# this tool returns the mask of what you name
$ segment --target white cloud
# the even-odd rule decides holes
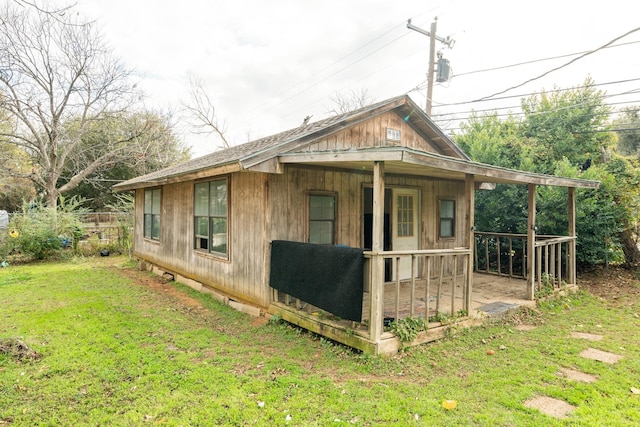
[[[319,120],[330,108],[329,96],[338,91],[345,92],[365,88],[378,100],[404,93],[426,80],[428,37],[406,29],[406,19],[413,18],[413,24],[428,30],[434,16],[438,16],[438,36],[451,35],[456,41],[455,48],[444,50],[455,74],[592,49],[637,26],[638,6],[628,1],[612,0],[597,7],[582,2],[487,0],[462,0],[431,2],[408,0],[403,2],[330,0],[243,0],[229,1],[185,0],[181,1],[79,0],[77,7],[89,18],[96,19],[117,54],[143,77],[141,85],[149,95],[149,102],[163,108],[176,107],[186,95],[188,72],[194,73],[204,81],[222,119],[227,119],[229,137],[238,143],[295,126],[308,114]],[[638,77],[640,43],[600,52],[509,94],[580,85],[589,74],[599,83]],[[491,94],[524,81],[571,59],[565,58],[497,71],[460,76],[434,90],[435,114],[439,104],[466,101]],[[212,148],[198,139],[194,150],[201,155]],[[423,106],[425,90],[411,95]],[[624,41],[640,40],[639,31]],[[465,105],[457,111],[469,110],[473,106]]]

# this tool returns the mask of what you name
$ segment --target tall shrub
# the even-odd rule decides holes
[[[31,259],[42,260],[59,254],[62,248],[75,247],[78,240],[84,233],[78,214],[83,210],[80,206],[82,201],[74,198],[67,200],[61,198],[58,208],[49,208],[41,203],[33,203],[25,205],[22,213],[14,214],[9,223],[8,234],[0,244],[0,255],[5,259],[11,255],[22,255]]]

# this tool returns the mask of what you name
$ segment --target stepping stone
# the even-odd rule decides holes
[[[514,308],[518,307],[518,304],[504,303],[506,302],[496,301],[482,306],[477,309],[489,315],[497,316],[504,313]]]
[[[583,339],[591,341],[600,341],[604,338],[603,337],[602,335],[587,333],[577,332],[573,332],[569,335],[573,338],[576,338]]]
[[[557,399],[545,396],[540,396],[524,402],[524,406],[533,409],[537,409],[544,414],[557,418],[566,418],[569,413],[570,413],[577,408],[562,400]]]
[[[576,381],[588,383],[592,383],[596,381],[599,377],[579,371],[566,368],[561,368],[559,374],[571,380]]]
[[[598,361],[610,364],[614,364],[623,358],[623,356],[608,352],[591,348],[587,348],[589,349],[583,350],[579,355],[584,358]]]

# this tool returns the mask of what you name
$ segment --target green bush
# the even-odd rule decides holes
[[[81,210],[80,206],[83,201],[73,198],[68,201],[62,197],[57,209],[48,208],[42,204],[30,204],[24,207],[22,213],[14,214],[10,221],[7,235],[0,242],[0,259],[5,260],[10,256],[21,255],[29,259],[43,260],[58,255],[64,248],[77,248],[77,242],[84,232],[80,221],[77,215]]]

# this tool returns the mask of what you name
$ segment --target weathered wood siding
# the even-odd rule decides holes
[[[287,166],[281,175],[258,173],[235,173],[230,175],[229,232],[229,260],[194,251],[193,198],[194,180],[162,186],[161,238],[159,242],[143,239],[143,220],[144,190],[138,190],[136,194],[135,255],[162,268],[195,280],[243,301],[266,307],[269,303],[269,287],[270,241],[278,239],[297,241],[308,241],[308,193],[313,192],[331,192],[337,196],[336,243],[356,247],[363,246],[363,188],[372,184],[373,178],[370,173],[310,167]],[[419,189],[421,205],[421,249],[463,247],[468,236],[464,231],[464,183],[421,178],[389,175],[386,179],[387,187],[406,187]],[[438,240],[438,201],[441,197],[456,200],[456,239]]]
[[[201,253],[194,249],[194,220],[193,216],[194,196],[194,180],[162,186],[161,236],[159,243],[143,238],[143,220],[144,190],[136,191],[135,255],[169,271],[191,278],[243,301],[264,306],[268,305],[268,288],[263,276],[264,255],[266,246],[264,233],[266,205],[265,192],[266,175],[258,173],[235,173],[230,176],[229,193],[230,197],[228,226],[229,240],[229,259],[225,260],[210,254]]]
[[[371,173],[336,170],[321,168],[288,166],[283,175],[269,175],[269,205],[271,209],[271,220],[267,227],[269,240],[307,241],[308,237],[308,194],[314,192],[326,192],[335,193],[337,202],[336,235],[336,244],[342,244],[354,247],[362,247],[364,239],[363,232],[363,187],[372,185],[373,177]],[[391,176],[386,176],[386,187],[406,187],[419,189],[421,199],[421,249],[438,249],[464,247],[468,234],[464,226],[465,215],[464,190],[464,182],[454,182],[412,177]],[[438,201],[441,197],[456,201],[456,235],[454,239],[438,240]]]
[[[407,147],[429,152],[439,152],[420,135],[395,112],[390,112],[379,116],[375,117],[336,133],[311,144],[300,150],[304,152],[341,150],[353,148],[359,148],[394,145]],[[387,128],[395,129],[400,131],[401,137],[400,141],[387,140]]]

